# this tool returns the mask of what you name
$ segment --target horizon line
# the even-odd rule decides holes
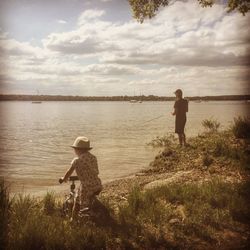
[[[176,98],[173,96],[162,96],[150,94],[151,95],[105,95],[100,96],[88,95],[67,95],[49,94],[41,94],[37,95],[33,94],[1,94],[0,92],[0,96],[17,96],[36,97],[84,97],[99,98],[103,97],[107,98],[112,97],[150,97],[169,98]],[[238,97],[250,97],[250,94],[221,94],[219,95],[201,95],[185,96],[185,98],[189,98],[200,97],[200,98],[205,97],[233,97],[231,96]]]

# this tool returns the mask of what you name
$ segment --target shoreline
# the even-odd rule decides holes
[[[147,95],[127,96],[75,96],[53,95],[33,95],[19,94],[21,95],[15,94],[0,94],[0,101],[32,101],[35,103],[39,103],[43,101],[124,101],[128,102],[131,101],[135,101],[139,103],[146,101],[174,101],[176,97],[168,96],[169,97],[163,96]],[[191,101],[248,101],[248,103],[250,99],[250,95],[219,95],[215,96],[190,96],[184,97]]]

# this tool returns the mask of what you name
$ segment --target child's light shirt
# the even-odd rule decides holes
[[[71,164],[72,166],[75,170],[79,179],[81,182],[81,190],[84,191],[88,191],[88,193],[96,192],[102,190],[102,186],[101,181],[98,176],[99,173],[97,160],[95,156],[89,152],[82,153],[78,158],[74,158]]]

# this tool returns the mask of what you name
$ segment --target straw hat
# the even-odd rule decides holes
[[[77,137],[74,142],[72,146],[71,144],[71,147],[79,149],[84,149],[89,150],[93,148],[91,147],[90,146],[90,142],[88,138],[87,137],[79,136],[81,137]]]

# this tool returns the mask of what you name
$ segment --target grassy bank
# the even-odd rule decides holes
[[[187,176],[181,183],[173,181],[167,184],[148,189],[144,188],[146,182],[138,182],[138,178],[130,179],[130,187],[127,192],[123,190],[123,202],[112,201],[112,196],[100,197],[108,208],[113,219],[104,223],[98,222],[72,223],[62,215],[62,202],[56,199],[54,193],[49,193],[41,199],[25,195],[19,195],[11,199],[3,181],[0,186],[1,199],[0,204],[0,246],[4,249],[158,249],[247,249],[249,243],[250,205],[248,201],[250,191],[249,172],[249,146],[248,121],[238,118],[232,127],[226,131],[219,131],[219,125],[209,119],[203,124],[207,131],[199,136],[189,140],[189,146],[185,148],[178,147],[174,138],[169,136],[152,140],[151,145],[161,148],[161,152],[156,157],[144,174],[148,177],[170,172],[177,173],[184,170],[197,171],[200,180],[195,181]],[[224,177],[229,175],[229,179]]]
[[[244,247],[248,244],[247,239],[249,232],[248,226],[250,222],[250,208],[248,200],[249,192],[249,183],[232,184],[226,183],[218,179],[212,179],[211,181],[200,184],[173,184],[142,192],[137,186],[132,190],[128,197],[127,203],[119,207],[119,211],[113,215],[117,224],[112,226],[106,225],[97,225],[92,223],[84,224],[71,223],[61,216],[60,205],[52,197],[49,204],[45,198],[42,202],[28,196],[18,196],[7,204],[8,209],[1,211],[1,228],[3,228],[1,238],[1,246],[6,246],[2,249],[139,249],[185,249],[189,247],[201,249],[208,249],[212,246],[219,249],[227,249],[227,246]]]
[[[219,131],[220,124],[215,120],[205,120],[202,122],[205,132],[188,140],[188,146],[184,148],[180,148],[177,143],[177,139],[172,135],[162,137],[158,137],[148,144],[154,147],[162,147],[163,149],[161,153],[156,156],[155,160],[151,163],[151,167],[148,171],[160,172],[182,170],[198,168],[202,170],[208,170],[211,172],[219,172],[231,170],[238,171],[250,170],[250,127],[250,122],[248,119],[238,118],[234,119],[234,124],[229,128],[223,131]]]

